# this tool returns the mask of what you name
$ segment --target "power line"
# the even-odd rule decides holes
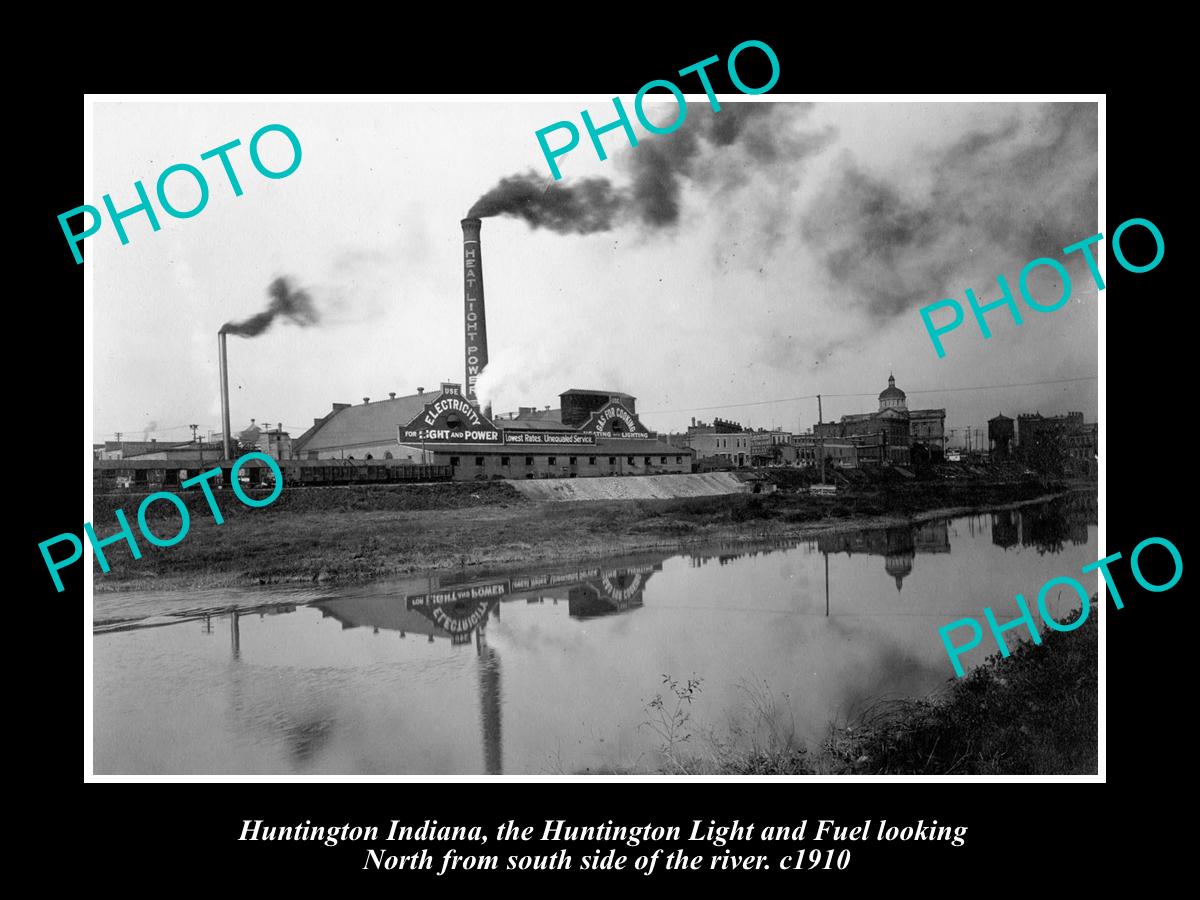
[[[1071,378],[1019,383],[950,388],[905,391],[906,395],[933,394],[1001,389],[1066,383],[1096,380],[1098,375]],[[684,412],[695,412],[755,406],[804,400],[816,399],[818,395],[813,394],[786,398],[702,407],[643,411],[642,415]],[[835,394],[821,393],[821,397],[830,398],[877,397],[879,392],[863,392]]]

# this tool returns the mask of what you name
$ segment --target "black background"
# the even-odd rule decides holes
[[[31,812],[43,830],[33,843],[94,873],[167,889],[220,884],[233,888],[368,884],[446,888],[512,884],[518,873],[457,874],[451,880],[420,873],[362,871],[362,846],[237,842],[243,821],[377,824],[384,833],[390,819],[484,826],[488,853],[548,853],[559,845],[497,846],[494,829],[511,818],[527,826],[562,817],[573,823],[679,824],[687,835],[692,819],[787,825],[827,818],[852,827],[866,819],[970,826],[965,847],[929,842],[849,844],[853,862],[845,872],[780,873],[773,868],[781,846],[730,845],[734,854],[768,853],[771,872],[619,873],[542,872],[524,879],[558,886],[644,883],[656,891],[684,884],[851,883],[970,891],[998,879],[1013,888],[1070,880],[1074,866],[1104,867],[1098,851],[1171,857],[1158,807],[1177,790],[1166,780],[1186,777],[1183,661],[1193,654],[1183,606],[1186,578],[1167,594],[1148,594],[1135,584],[1124,561],[1114,566],[1126,609],[1107,609],[1107,784],[981,783],[652,782],[260,784],[81,784],[78,723],[81,566],[63,573],[67,591],[55,594],[35,544],[54,534],[80,528],[78,432],[73,417],[83,397],[81,276],[56,221],[57,214],[86,202],[80,183],[82,91],[63,82],[23,106],[38,132],[16,186],[27,193],[16,223],[33,234],[9,246],[33,251],[8,257],[22,284],[9,346],[20,367],[10,385],[29,435],[13,447],[20,519],[31,523],[17,544],[31,574],[18,608],[34,617],[9,622],[28,661],[9,676],[20,681],[9,743],[45,773],[46,796]],[[1129,553],[1145,536],[1166,536],[1187,556],[1183,526],[1189,383],[1182,372],[1192,297],[1177,284],[1188,245],[1170,200],[1192,187],[1171,163],[1178,114],[1140,61],[1095,55],[1082,37],[1069,79],[1027,49],[916,42],[899,51],[883,32],[865,38],[856,28],[713,27],[685,35],[626,26],[588,40],[575,28],[508,27],[506,39],[482,44],[480,26],[467,19],[443,41],[408,33],[374,38],[328,36],[321,47],[280,48],[255,40],[227,65],[199,67],[165,62],[140,72],[100,69],[85,85],[89,91],[343,91],[633,94],[643,83],[715,54],[723,61],[709,70],[719,98],[734,92],[722,65],[730,49],[747,37],[766,41],[778,53],[782,75],[772,92],[1107,91],[1107,273],[1107,401],[1100,414],[1107,427],[1107,553]],[[1157,223],[1168,247],[1163,263],[1147,274],[1129,274],[1111,257],[1108,235],[1131,216]],[[1154,250],[1134,228],[1122,243],[1130,260],[1149,260]],[[754,86],[767,80],[752,50],[738,59],[743,80]],[[1156,582],[1167,578],[1156,547],[1145,558],[1144,572]],[[699,843],[685,846],[690,854],[715,852]],[[618,848],[632,858],[654,847]]]

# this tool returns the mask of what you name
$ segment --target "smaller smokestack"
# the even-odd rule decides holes
[[[423,395],[424,391],[424,387],[417,387],[417,394],[419,395]]]
[[[370,400],[370,398],[368,397],[364,397],[363,400],[364,405],[369,404]]]
[[[228,460],[232,458],[231,430],[230,419],[226,335],[223,330],[219,334],[219,372],[223,434],[222,441],[223,459]]]
[[[389,392],[389,399],[390,399],[394,400],[396,396],[396,392]]]

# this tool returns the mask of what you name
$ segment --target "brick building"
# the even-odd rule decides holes
[[[837,422],[821,423],[813,427],[813,433],[818,437],[847,440],[859,447],[858,462],[864,464],[886,462],[899,465],[909,465],[914,452],[923,453],[926,459],[940,459],[944,453],[945,437],[945,409],[908,409],[906,393],[896,386],[894,376],[889,375],[888,385],[879,395],[879,409],[873,413],[845,415]]]

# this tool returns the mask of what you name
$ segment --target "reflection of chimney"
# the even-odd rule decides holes
[[[232,458],[230,414],[226,339],[226,335],[223,330],[219,335],[219,362],[223,439],[223,459],[227,460]]]
[[[488,357],[480,240],[481,218],[466,218],[460,221],[463,231],[465,323],[465,362],[466,366],[465,397],[473,404],[477,402],[475,384],[477,377],[487,365]]]

